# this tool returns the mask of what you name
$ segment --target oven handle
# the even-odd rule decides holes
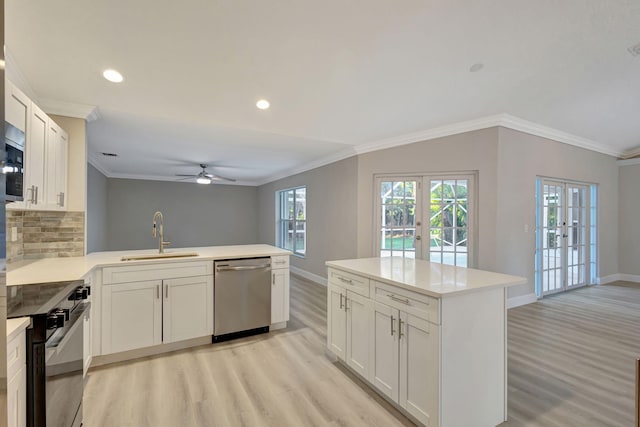
[[[89,308],[91,302],[85,302],[78,307],[72,314],[72,322],[70,318],[70,325],[68,322],[64,327],[64,333],[61,337],[57,338],[50,344],[46,344],[46,349],[55,349],[59,353],[64,347],[69,339],[69,338],[82,323],[85,311]]]

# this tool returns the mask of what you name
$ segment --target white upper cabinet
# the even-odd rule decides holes
[[[44,208],[45,188],[45,162],[46,144],[49,118],[37,105],[31,104],[31,115],[27,128],[25,146],[25,160],[24,198],[26,207],[35,209]]]
[[[47,209],[56,209],[61,210],[65,209],[66,204],[67,182],[67,166],[68,144],[68,136],[66,132],[56,124],[53,120],[49,120],[48,129],[48,136],[46,146],[46,191],[45,204]]]
[[[5,111],[6,121],[25,133],[23,195],[24,201],[15,203],[9,206],[16,208],[39,210],[64,210],[68,204],[67,195],[67,182],[69,141],[68,134],[61,128],[41,109],[9,81],[5,80]]]
[[[5,120],[22,131],[26,133],[27,125],[30,113],[31,103],[30,99],[25,95],[10,82],[5,80]]]

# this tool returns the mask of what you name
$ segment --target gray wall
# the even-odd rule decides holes
[[[378,256],[374,252],[374,206],[374,194],[378,194],[374,187],[374,174],[389,173],[406,175],[428,173],[474,171],[478,171],[478,209],[477,268],[495,270],[496,262],[496,188],[498,128],[490,128],[436,139],[368,153],[359,156],[358,163],[358,257]]]
[[[618,191],[619,197],[619,273],[633,275],[640,275],[640,197],[639,193],[640,181],[640,164],[628,165],[619,167],[619,187]]]
[[[357,254],[356,249],[356,213],[358,160],[356,156],[260,186],[258,190],[259,207],[260,211],[259,217],[260,243],[275,244],[275,191],[305,185],[307,189],[307,248],[305,257],[291,256],[291,265],[319,276],[326,277],[325,261],[330,260],[355,258]]]
[[[164,219],[165,240],[173,242],[170,248],[258,243],[258,200],[256,187],[225,185],[200,185],[184,182],[169,182],[122,179],[108,179],[107,202],[107,250],[148,249],[157,248],[158,240],[151,236],[154,211],[162,211]]]
[[[107,201],[108,181],[106,177],[92,165],[87,164],[87,214],[86,218],[87,224],[87,253],[102,251],[107,250],[107,221],[108,205]]]
[[[598,184],[598,201],[600,277],[618,272],[617,258],[618,252],[617,234],[610,231],[618,229],[618,167],[613,157],[509,129],[499,128],[498,172],[496,192],[498,196],[496,215],[497,232],[496,239],[496,271],[526,276],[529,284],[509,289],[509,298],[535,292],[534,272],[535,234],[535,182],[537,176],[557,178]],[[524,231],[525,223],[528,227],[528,232]]]

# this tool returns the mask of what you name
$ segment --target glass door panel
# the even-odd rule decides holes
[[[564,284],[563,276],[564,252],[563,226],[564,218],[564,185],[560,183],[547,183],[543,183],[542,199],[542,290],[543,294],[549,294],[563,290]]]
[[[583,286],[587,284],[586,270],[587,266],[586,262],[587,242],[587,187],[578,185],[567,185],[567,219],[566,224],[567,234],[567,287]]]
[[[406,179],[402,180],[380,181],[380,201],[381,213],[380,236],[380,257],[401,256],[411,258],[416,258],[416,236],[417,180]]]

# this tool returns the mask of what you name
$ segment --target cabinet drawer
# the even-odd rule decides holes
[[[289,257],[290,256],[287,255],[283,256],[272,256],[271,259],[271,269],[289,268]]]
[[[411,314],[433,323],[440,324],[440,312],[439,307],[440,303],[439,299],[420,294],[393,286],[378,282],[374,282],[375,290],[375,300]]]
[[[7,378],[11,379],[26,363],[26,334],[24,330],[21,333],[9,342],[7,344]]]
[[[370,280],[367,278],[346,272],[330,268],[328,271],[328,280],[329,284],[333,284],[344,287],[351,291],[366,297],[370,297]]]
[[[139,265],[134,265],[118,267],[107,267],[103,268],[103,284],[106,285],[120,283],[126,283],[142,281],[167,279],[211,275],[213,274],[213,261],[199,261],[197,262],[167,262]]]

